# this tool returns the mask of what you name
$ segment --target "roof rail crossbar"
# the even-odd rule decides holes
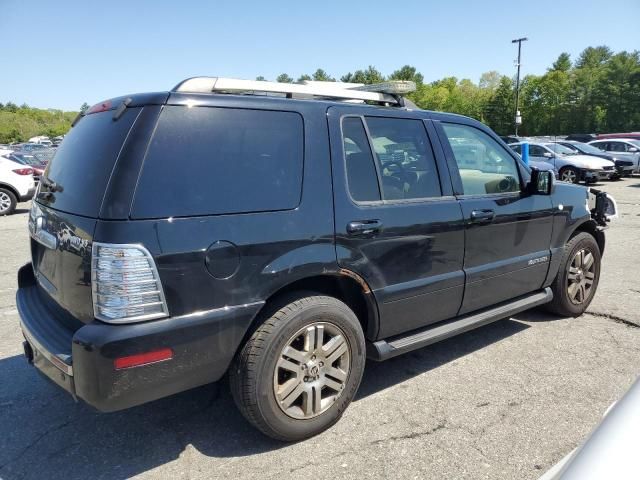
[[[307,82],[300,84],[245,80],[219,77],[193,77],[183,81],[173,88],[173,92],[204,93],[219,92],[234,93],[251,92],[280,93],[285,94],[287,98],[291,98],[295,95],[304,98],[314,97],[344,100],[353,100],[368,101],[403,106],[404,102],[400,95],[415,90],[415,83],[403,81],[391,81],[373,85],[349,84],[334,82]]]

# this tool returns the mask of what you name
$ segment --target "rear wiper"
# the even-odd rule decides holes
[[[55,191],[61,192],[63,191],[63,187],[55,182],[52,181],[47,178],[43,177],[41,181],[42,186],[46,187],[50,192],[57,192]]]
[[[132,98],[128,97],[130,98],[125,99],[116,109],[112,117],[112,121],[117,121],[124,113],[126,110],[128,106],[132,101]]]

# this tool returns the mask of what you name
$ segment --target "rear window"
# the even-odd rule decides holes
[[[301,194],[303,166],[303,123],[300,114],[289,112],[203,107],[166,106],[162,113],[148,150],[136,192],[132,213],[132,218],[154,218],[256,212],[292,209],[298,206]]]
[[[113,121],[113,112],[110,111],[88,115],[80,120],[69,132],[49,163],[44,176],[61,187],[50,200],[37,200],[40,202],[62,211],[90,217],[97,217],[99,212],[107,184],[120,151],[131,127],[141,108],[129,108],[118,121]]]
[[[100,210],[106,187],[123,144],[141,108],[129,108],[118,121],[113,122],[113,112],[94,113],[85,117],[69,132],[51,160],[45,172],[45,177],[60,186],[59,190],[48,200],[39,197],[39,202],[61,211],[89,217],[97,217]]]

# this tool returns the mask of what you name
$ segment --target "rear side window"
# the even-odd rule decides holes
[[[45,171],[45,177],[55,183],[61,188],[49,200],[41,196],[38,201],[59,210],[90,217],[97,217],[107,185],[117,158],[140,108],[129,108],[118,121],[113,121],[113,111],[90,114],[81,119],[65,138]]]
[[[377,201],[381,199],[377,176],[369,143],[361,118],[355,117],[345,117],[342,122],[343,142],[347,175],[348,186],[352,199],[358,202]]]
[[[361,117],[345,117],[342,122],[343,143],[349,191],[353,200],[360,202],[368,201],[421,199],[441,196],[440,184],[433,154],[424,125],[420,120],[377,117],[365,117],[366,125],[369,131],[368,137]]]
[[[421,120],[375,117],[367,117],[366,121],[370,132],[372,145],[377,158],[380,171],[383,196],[384,200],[415,199],[437,197],[441,196],[441,190],[433,153],[426,132],[424,124]]]
[[[133,218],[154,218],[255,212],[293,209],[299,205],[302,186],[304,139],[302,118],[298,113],[207,107],[166,106],[162,113],[150,144],[136,191],[132,214]]]

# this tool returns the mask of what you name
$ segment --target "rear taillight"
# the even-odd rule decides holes
[[[19,169],[14,169],[13,172],[19,175],[32,175],[34,172],[34,170],[30,168],[23,168]]]
[[[94,315],[97,319],[111,323],[125,323],[156,319],[168,316],[168,310],[162,286],[153,257],[142,245],[124,245],[104,244],[94,241],[92,249],[92,284]]]

